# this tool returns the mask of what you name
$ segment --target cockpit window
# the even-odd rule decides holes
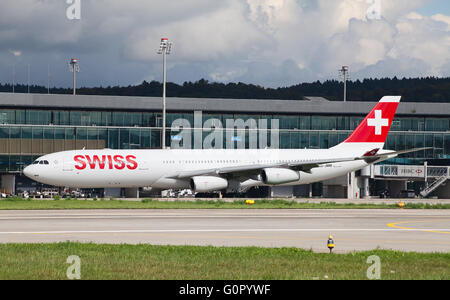
[[[49,162],[46,160],[44,160],[44,164],[47,165],[49,165]]]
[[[32,163],[34,164],[39,164],[39,160],[38,162],[37,160]]]
[[[37,160],[32,163],[33,164],[40,164],[43,165],[41,164],[49,165],[49,162],[47,160],[43,160],[39,161]]]

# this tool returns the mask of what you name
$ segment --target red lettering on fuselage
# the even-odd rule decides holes
[[[125,164],[123,160],[124,158],[123,156],[119,155],[115,155],[114,157],[114,161],[117,163],[113,166],[117,169],[121,170],[125,168]]]
[[[84,156],[80,155],[78,155],[74,157],[74,161],[78,163],[80,165],[75,165],[75,168],[79,170],[82,170],[86,168],[86,162],[85,162],[81,159],[84,159]]]
[[[133,170],[137,169],[138,165],[137,161],[135,156],[131,155],[124,156],[120,155],[113,155],[115,156],[107,155],[102,155],[100,160],[99,155],[92,155],[94,156],[86,155],[77,155],[73,157],[76,163],[75,168],[79,170],[83,170],[87,168],[93,170],[98,168],[102,170],[107,169],[115,169],[122,170],[126,168]]]
[[[108,157],[108,161],[109,169],[113,169],[113,163],[112,156],[110,155],[106,156]]]
[[[131,170],[133,170],[137,169],[138,165],[136,161],[135,162],[136,158],[136,157],[132,155],[128,155],[127,157],[126,155],[126,160],[128,163],[127,168]]]
[[[86,158],[91,169],[95,169],[98,162],[98,165],[100,169],[104,169],[105,168],[105,164],[106,156],[104,155],[102,155],[102,160],[99,159],[98,155],[94,155],[92,161],[89,155],[86,155]]]

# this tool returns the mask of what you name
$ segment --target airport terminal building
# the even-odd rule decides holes
[[[162,98],[103,96],[27,94],[0,93],[0,167],[2,192],[10,194],[29,189],[39,189],[40,185],[25,178],[21,173],[24,167],[43,154],[76,149],[157,149],[162,147]],[[375,102],[337,102],[315,97],[308,97],[303,100],[212,99],[188,98],[167,98],[166,147],[203,148],[213,128],[223,133],[223,141],[214,143],[213,148],[248,148],[253,144],[260,148],[268,147],[285,149],[306,148],[329,148],[345,140],[373,107]],[[450,155],[450,103],[401,103],[384,148],[399,151],[412,148],[429,147],[434,149],[407,154],[343,178],[306,186],[259,189],[255,196],[344,197],[355,198],[375,196],[387,191],[391,197],[396,197],[405,191],[414,190],[416,195],[426,190],[426,195],[450,199],[450,184],[446,182],[449,177]]]

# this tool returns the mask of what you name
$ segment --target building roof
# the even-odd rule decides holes
[[[375,102],[349,102],[298,100],[274,100],[240,99],[192,98],[173,98],[167,97],[167,111],[187,112],[198,111],[224,113],[303,114],[345,114],[364,115],[374,107]],[[87,95],[72,95],[24,94],[0,93],[0,108],[54,109],[77,110],[106,110],[129,111],[162,111],[162,99],[158,97],[101,96]],[[398,115],[449,117],[450,113],[450,103],[415,103],[409,102],[400,104],[398,111]]]

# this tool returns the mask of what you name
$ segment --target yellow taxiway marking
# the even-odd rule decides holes
[[[444,231],[435,230],[431,229],[421,229],[406,227],[402,226],[398,226],[399,224],[416,223],[426,223],[444,221],[449,221],[447,220],[426,220],[422,221],[406,221],[398,222],[387,224],[388,227],[400,229],[409,230],[417,230],[426,232],[430,232],[444,234],[450,234],[450,232]]]

